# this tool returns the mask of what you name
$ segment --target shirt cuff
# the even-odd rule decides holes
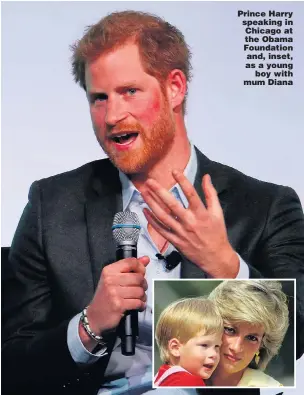
[[[249,268],[248,266],[240,256],[241,255],[237,254],[239,259],[240,264],[239,271],[236,277],[236,278],[241,279],[249,279]]]
[[[79,364],[91,364],[99,360],[101,356],[107,355],[107,346],[104,347],[95,354],[88,351],[83,344],[80,338],[78,330],[81,313],[72,318],[68,325],[67,338],[67,342],[70,353],[74,361]]]

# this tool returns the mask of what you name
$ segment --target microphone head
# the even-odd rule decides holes
[[[131,244],[137,244],[141,227],[139,221],[137,214],[133,212],[129,211],[125,211],[123,212],[119,212],[115,214],[113,222],[112,230],[114,239],[117,245],[126,244],[130,243]]]

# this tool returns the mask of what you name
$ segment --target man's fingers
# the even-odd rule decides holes
[[[145,195],[148,195],[149,198],[149,195],[154,199],[163,210],[169,214],[171,214],[171,212],[170,210],[161,199],[158,195],[154,193],[152,189],[148,187],[147,187],[142,191],[142,195],[144,198],[145,201]]]
[[[145,297],[145,292],[143,288],[141,287],[133,286],[131,287],[120,287],[118,291],[119,292],[119,296],[123,298],[124,299],[138,299],[143,300]]]
[[[125,299],[124,302],[124,311],[132,310],[136,310],[143,311],[146,309],[146,302],[143,301],[139,299]]]
[[[117,273],[119,274],[111,275],[107,276],[106,280],[106,284],[111,286],[112,285],[119,285],[123,287],[130,286],[130,287],[135,286],[141,286],[146,291],[148,287],[147,282],[143,275],[140,273]]]
[[[145,293],[142,299],[141,297],[142,305],[141,309],[140,307],[139,310],[140,311],[144,311],[146,307],[147,297],[147,296]]]
[[[205,207],[194,187],[191,183],[181,171],[177,170],[173,170],[172,174],[184,193],[187,199],[189,204],[189,208],[194,211],[198,210],[199,209],[205,209]]]
[[[147,255],[139,258],[126,258],[113,263],[113,264],[107,266],[103,269],[106,273],[111,274],[123,273],[127,273],[131,272],[140,273],[144,275],[146,270],[145,268],[150,261],[150,259]]]
[[[217,192],[212,183],[211,178],[209,174],[205,174],[203,177],[202,184],[203,191],[205,195],[206,200],[207,208],[210,212],[218,217],[218,216],[222,217],[223,215],[221,206],[218,197]]]
[[[174,229],[174,231],[177,226],[180,226],[176,220],[169,214],[168,213],[169,209],[165,210],[156,200],[151,192],[146,192],[142,194],[144,198],[144,199],[152,211],[154,215],[159,221],[163,226],[164,228],[166,227],[169,229]],[[147,209],[144,210],[147,211]]]
[[[136,273],[125,273],[120,276],[119,283],[122,287],[124,287],[129,286],[127,287],[140,286],[145,292],[148,288],[148,284],[147,281],[143,276],[142,274]]]
[[[145,256],[138,258],[138,261],[146,267],[149,263],[150,262],[150,258],[148,256]]]
[[[182,218],[184,215],[185,210],[182,204],[173,196],[171,192],[168,191],[164,188],[156,181],[152,179],[149,179],[146,183],[147,188],[157,195],[172,213],[173,215],[179,217],[177,218]],[[150,208],[154,211],[152,207]],[[148,202],[147,202],[149,206],[150,206]]]
[[[151,211],[145,208],[144,208],[143,212],[149,223],[153,228],[167,240],[174,245],[176,245],[178,238],[174,233],[166,228]]]

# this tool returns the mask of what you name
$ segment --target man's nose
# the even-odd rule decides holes
[[[126,105],[121,100],[117,99],[111,99],[109,98],[107,102],[105,121],[108,126],[114,126],[119,122],[123,120],[127,117]]]
[[[229,347],[234,353],[238,353],[243,351],[243,339],[240,337],[236,336],[231,342],[229,346]]]

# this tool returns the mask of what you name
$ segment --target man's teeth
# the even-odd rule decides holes
[[[119,135],[114,136],[113,139],[116,143],[120,143],[121,144],[126,143],[131,139],[136,137],[138,133],[134,133],[130,132],[132,133],[127,133]]]
[[[125,140],[129,138],[131,136],[128,134],[122,134],[124,135],[115,136],[114,139],[116,142],[120,142],[121,140]]]

